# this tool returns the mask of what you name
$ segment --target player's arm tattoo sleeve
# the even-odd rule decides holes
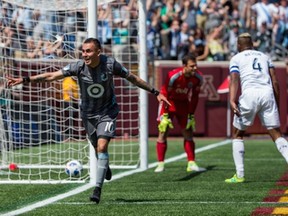
[[[126,79],[130,82],[139,87],[150,92],[153,90],[153,86],[152,88],[151,85],[145,81],[141,79],[141,78],[137,76],[132,73],[130,73],[128,77]]]
[[[49,72],[45,73],[32,76],[28,79],[30,79],[30,82],[49,82],[59,79],[64,78],[63,74],[61,70],[54,72]]]

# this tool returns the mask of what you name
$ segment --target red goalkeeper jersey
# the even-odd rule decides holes
[[[183,67],[172,70],[168,74],[166,80],[164,84],[161,88],[161,93],[166,96],[172,106],[164,107],[166,106],[161,106],[159,110],[160,111],[159,116],[163,114],[164,112],[173,113],[177,115],[183,115],[187,116],[188,113],[194,114],[198,103],[199,96],[201,85],[202,85],[203,77],[201,72],[197,70],[194,76],[190,77],[185,77],[183,71]]]

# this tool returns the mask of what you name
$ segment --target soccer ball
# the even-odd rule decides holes
[[[69,161],[66,165],[65,169],[65,173],[71,177],[75,177],[80,176],[83,168],[81,163],[79,161],[75,160],[73,160]]]

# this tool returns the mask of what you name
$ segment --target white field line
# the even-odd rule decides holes
[[[95,186],[88,183],[89,184],[84,185],[65,193],[57,195],[57,196],[46,199],[19,209],[2,214],[1,216],[13,216],[25,213],[33,210],[37,208],[45,206],[58,201],[66,198],[83,192]],[[224,141],[217,143],[211,144],[204,147],[199,148],[195,150],[195,153],[198,153],[222,146],[231,143],[231,140],[224,140]],[[139,172],[146,171],[142,169],[138,169],[134,170],[128,171],[114,175],[113,176],[112,180],[110,180],[110,182]],[[186,157],[185,153],[181,154],[181,155],[174,157],[165,160],[165,163],[168,163],[176,161]],[[148,165],[149,169],[157,166],[157,162]]]
[[[202,204],[228,204],[226,205],[235,204],[251,204],[268,205],[272,205],[270,204],[276,205],[280,205],[282,209],[283,208],[281,205],[288,203],[288,202],[255,202],[245,201],[241,202],[237,201],[233,202],[233,201],[228,202],[218,201],[220,202],[214,201],[183,201],[177,201],[165,200],[161,201],[157,200],[159,201],[154,201],[136,202],[138,201],[133,202],[129,201],[130,202],[121,202],[117,201],[113,202],[108,202],[103,205],[112,205],[110,204],[117,205],[143,205],[149,205],[153,204],[158,205],[169,205],[174,204],[185,205],[189,204],[193,205],[193,204],[197,205]],[[54,204],[57,205],[95,205],[95,203],[89,202],[58,202]]]

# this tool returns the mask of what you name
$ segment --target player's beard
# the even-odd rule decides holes
[[[184,74],[185,77],[189,78],[195,75],[195,71],[186,71]]]

